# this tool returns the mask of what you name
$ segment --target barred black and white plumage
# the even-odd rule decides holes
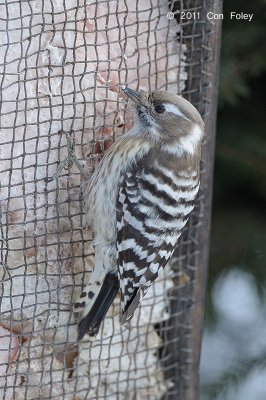
[[[136,92],[127,88],[123,90],[133,101],[136,108],[136,120],[133,128],[114,143],[106,154],[89,181],[85,197],[87,209],[88,223],[91,227],[94,235],[95,257],[95,267],[89,283],[74,306],[74,310],[79,318],[78,328],[80,340],[86,332],[93,336],[98,332],[100,325],[120,288],[122,308],[122,324],[131,319],[140,302],[158,275],[158,270],[165,266],[172,254],[192,210],[199,188],[199,167],[201,152],[201,143],[204,127],[202,119],[196,109],[188,102],[179,96],[158,90],[149,94],[142,91]]]

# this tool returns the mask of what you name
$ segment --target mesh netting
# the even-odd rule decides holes
[[[66,137],[57,133],[62,130],[71,134],[76,143],[75,153],[89,174],[115,139],[130,128],[132,121],[130,110],[117,85],[127,83],[131,88],[148,90],[161,89],[183,94],[197,107],[207,122],[211,106],[213,63],[213,50],[217,33],[215,26],[206,20],[206,11],[211,6],[202,1],[138,0],[134,1],[34,0],[9,0],[1,2],[0,23],[1,121],[0,126],[1,192],[1,220],[0,381],[0,397],[4,399],[135,399],[184,399],[185,393],[192,381],[193,369],[193,307],[198,267],[205,268],[204,259],[206,254],[207,220],[212,162],[210,154],[213,137],[211,131],[206,141],[202,167],[203,186],[195,209],[170,265],[161,274],[129,325],[121,327],[119,320],[120,312],[118,297],[110,310],[95,341],[87,339],[78,344],[76,338],[76,327],[71,307],[89,278],[94,262],[91,231],[85,225],[82,207],[82,181],[78,168],[69,166],[54,180],[49,179],[55,174],[58,164],[67,156]],[[182,11],[195,13],[194,17],[181,19]],[[200,328],[196,332],[200,339]]]

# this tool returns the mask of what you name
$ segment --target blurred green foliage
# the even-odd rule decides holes
[[[209,323],[214,322],[215,318],[211,300],[211,291],[214,283],[220,274],[234,266],[250,271],[254,274],[261,293],[265,290],[266,280],[266,169],[266,113],[265,100],[266,78],[266,0],[233,0],[224,2],[224,14],[222,38],[220,76],[219,106],[217,124],[216,158],[215,163],[213,208],[208,288],[207,293],[206,316]],[[255,14],[251,22],[230,20],[230,11],[249,13]]]
[[[234,105],[239,104],[242,98],[250,96],[252,92],[249,81],[252,78],[258,77],[266,71],[266,58],[265,54],[266,32],[265,26],[266,4],[266,0],[257,0],[253,1],[247,0],[235,0],[229,1],[224,0],[224,12],[222,43],[221,56],[220,85],[220,90],[219,101],[220,105],[229,104]],[[231,11],[242,12],[254,15],[251,22],[244,20],[236,20],[229,17]]]

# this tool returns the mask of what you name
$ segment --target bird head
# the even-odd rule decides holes
[[[204,129],[204,123],[199,113],[191,103],[178,95],[164,91],[156,90],[150,93],[148,93],[142,90],[138,91],[133,90],[127,87],[121,88],[124,92],[132,101],[136,111],[136,118],[142,128],[152,137],[156,140],[156,138],[161,142],[169,143],[177,139],[186,139],[193,131],[200,143],[202,138]]]

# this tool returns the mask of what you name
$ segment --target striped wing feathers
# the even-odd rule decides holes
[[[194,180],[181,178],[165,168],[158,166],[150,166],[147,158],[146,163],[142,163],[133,170],[126,173],[124,181],[120,188],[117,200],[117,258],[123,311],[122,324],[131,319],[135,310],[151,285],[158,275],[159,268],[164,267],[171,256],[181,232],[187,221],[188,215],[193,208],[194,200],[198,190],[198,180]],[[178,185],[179,181],[183,185]]]

